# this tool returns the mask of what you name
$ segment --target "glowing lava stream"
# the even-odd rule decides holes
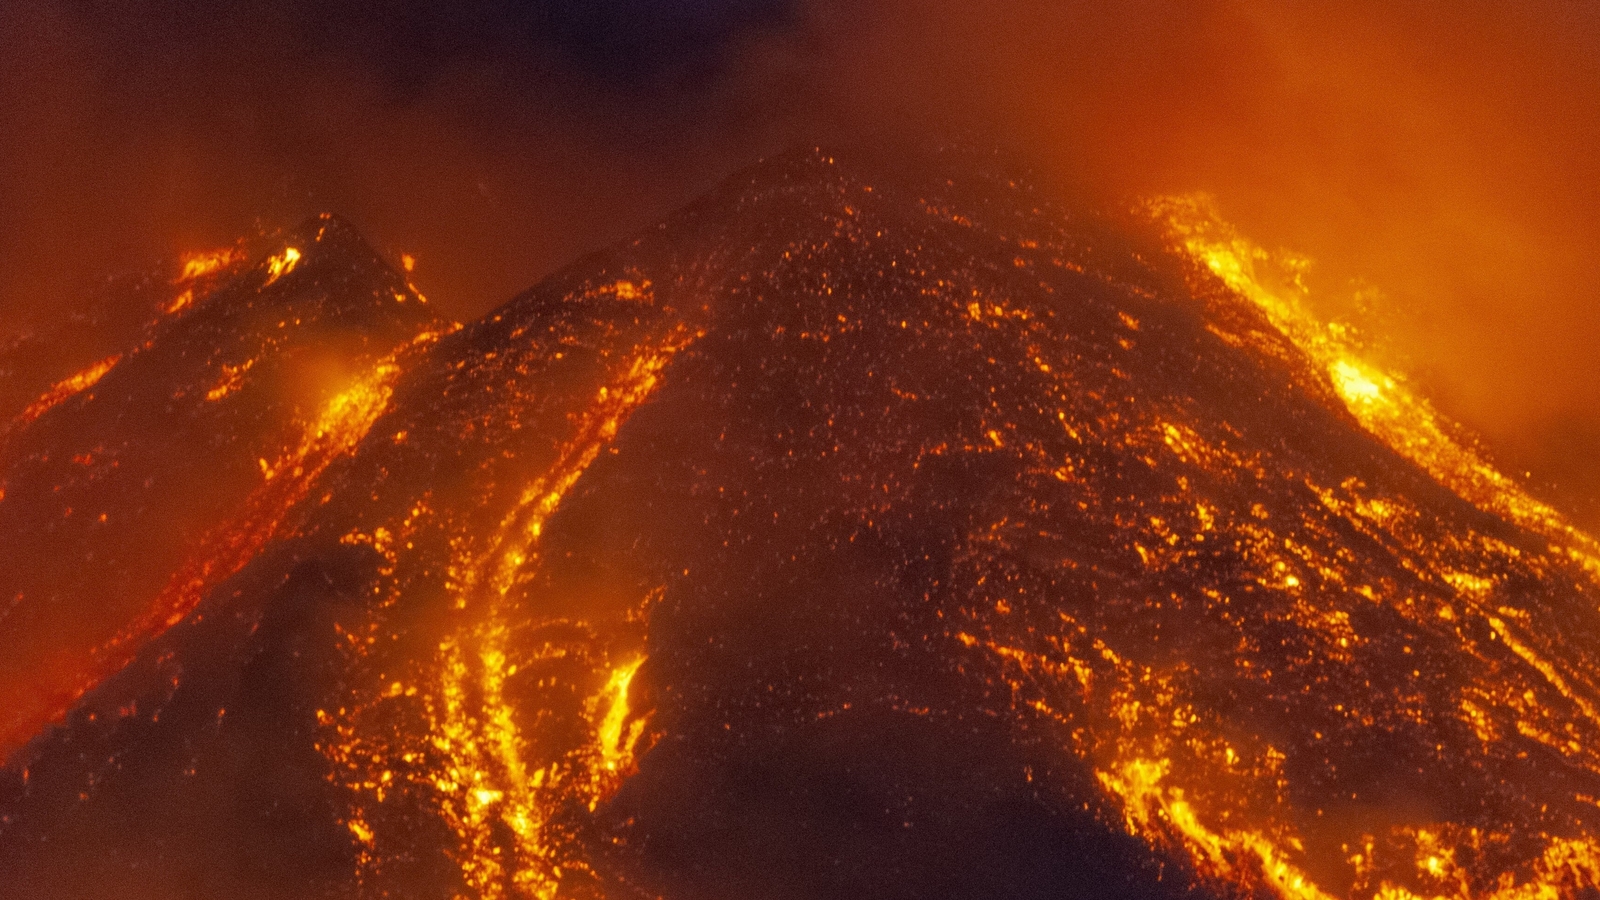
[[[1296,272],[1308,264],[1302,259],[1268,253],[1221,220],[1206,196],[1161,197],[1147,204],[1148,213],[1162,223],[1179,250],[1214,274],[1230,289],[1250,302],[1322,370],[1333,388],[1360,425],[1470,503],[1551,539],[1600,580],[1600,542],[1569,524],[1557,511],[1527,494],[1517,484],[1451,435],[1441,414],[1399,380],[1363,358],[1362,349],[1343,326],[1321,322],[1309,310]],[[1281,269],[1287,290],[1267,286],[1264,270]]]
[[[966,646],[988,652],[1002,662],[1017,703],[1067,726],[1077,737],[1076,753],[1095,762],[1098,783],[1118,802],[1127,832],[1188,858],[1200,879],[1228,896],[1240,889],[1252,897],[1263,891],[1286,900],[1336,900],[1298,863],[1306,848],[1294,827],[1281,821],[1282,796],[1260,807],[1261,782],[1278,785],[1265,792],[1282,794],[1284,755],[1268,747],[1263,759],[1251,759],[1220,736],[1206,733],[1206,725],[1182,699],[1182,687],[1159,671],[1123,658],[1097,638],[1080,651],[1071,637],[1054,641],[1058,653],[1036,653],[962,633],[955,636]],[[1434,900],[1445,897],[1484,900],[1553,900],[1573,896],[1572,887],[1600,888],[1600,847],[1593,840],[1545,836],[1543,853],[1531,862],[1529,876],[1519,882],[1504,872],[1494,891],[1473,893],[1468,872],[1456,852],[1488,837],[1476,828],[1447,831],[1449,827],[1407,826],[1418,877],[1449,890],[1422,894],[1383,878],[1371,842],[1353,851],[1348,861],[1362,880],[1378,881],[1368,895],[1378,900]],[[1067,629],[1081,640],[1084,630],[1063,614]],[[1079,705],[1089,713],[1089,722],[1063,710]],[[1203,798],[1175,783],[1204,784]]]
[[[248,258],[238,248],[226,247],[217,250],[191,253],[184,256],[182,260],[183,268],[175,283],[191,282],[227,271],[242,264]]]
[[[567,875],[590,873],[581,851],[551,829],[553,817],[561,811],[594,810],[628,773],[645,723],[628,705],[629,684],[645,659],[641,653],[605,646],[605,624],[544,618],[512,599],[513,589],[539,567],[539,541],[548,521],[630,414],[652,395],[668,362],[695,334],[680,326],[618,366],[589,408],[573,420],[572,434],[546,469],[529,484],[480,551],[457,550],[451,594],[467,621],[440,642],[431,686],[390,685],[387,697],[416,697],[426,725],[419,735],[426,744],[409,749],[370,742],[354,721],[360,710],[322,717],[338,739],[323,750],[349,773],[343,781],[355,795],[346,823],[367,865],[376,858],[370,851],[384,833],[369,816],[381,812],[386,794],[405,792],[403,771],[428,788],[425,801],[455,833],[457,844],[451,854],[473,897],[554,898]],[[576,686],[584,700],[577,735],[525,735],[518,723],[519,709],[506,683],[523,665],[568,659],[576,652],[588,664],[592,687]],[[531,616],[532,627],[561,626],[587,636],[573,641],[518,641]],[[536,740],[547,745],[542,753],[529,746]]]
[[[84,679],[75,692],[76,697],[127,662],[137,646],[184,619],[215,585],[239,571],[276,535],[284,518],[307,494],[320,475],[335,460],[353,451],[388,405],[394,382],[400,373],[399,356],[437,339],[440,335],[428,331],[386,357],[325,403],[316,419],[307,423],[299,442],[283,452],[273,464],[263,463],[264,482],[250,494],[238,516],[209,532],[197,545],[196,551],[173,573],[164,589],[152,600],[146,612],[94,651]]]
[[[1219,218],[1204,197],[1163,198],[1150,204],[1151,212],[1165,220],[1171,236],[1180,242],[1183,251],[1264,313],[1268,320],[1323,370],[1342,402],[1362,427],[1392,449],[1427,471],[1435,480],[1475,506],[1549,539],[1555,551],[1571,557],[1600,585],[1600,542],[1571,524],[1556,510],[1532,497],[1473,450],[1452,437],[1442,417],[1429,403],[1362,357],[1362,350],[1341,326],[1322,323],[1309,311],[1294,271],[1307,265],[1303,259],[1279,259],[1244,238]],[[1600,726],[1600,706],[1581,689],[1575,690],[1551,662],[1545,659],[1500,618],[1488,617],[1497,635],[1595,723]],[[1303,296],[1266,287],[1256,264],[1276,266],[1290,274],[1285,280]],[[1476,604],[1483,591],[1471,583],[1482,580],[1469,575],[1467,583],[1452,583],[1467,602]],[[1580,673],[1569,673],[1596,694],[1600,690]]]
[[[486,897],[496,897],[507,882],[529,897],[553,898],[560,887],[561,868],[542,832],[559,782],[587,775],[589,807],[593,809],[611,777],[631,762],[632,743],[621,727],[627,715],[627,687],[644,658],[634,658],[614,667],[604,689],[587,703],[595,732],[588,759],[578,761],[582,772],[565,771],[559,762],[530,773],[524,760],[523,742],[505,692],[510,635],[508,597],[520,571],[537,564],[537,545],[546,522],[628,416],[652,393],[667,362],[683,338],[681,329],[663,346],[634,358],[623,376],[599,390],[596,401],[550,469],[525,490],[512,513],[505,518],[487,553],[470,567],[457,604],[463,607],[477,598],[487,603],[484,618],[467,634],[442,645],[445,709],[435,728],[436,745],[450,757],[457,772],[474,772],[475,778],[455,825],[467,844],[462,862],[467,880]],[[524,864],[508,872],[492,849],[491,815],[512,829]],[[472,688],[480,699],[483,717],[476,720],[461,701]]]
[[[240,266],[244,259],[243,254],[231,247],[219,250],[185,255],[182,260],[182,270],[171,284],[186,288],[161,307],[162,315],[173,315],[192,304],[195,294],[195,284],[229,274]],[[123,359],[123,354],[113,354],[56,383],[31,403],[0,431],[12,431],[27,426],[64,401],[91,388]]]
[[[1313,900],[1335,897],[1319,878],[1287,793],[1286,754],[1192,699],[1189,686],[1200,681],[1184,662],[1165,669],[1139,663],[1111,647],[1115,633],[1098,634],[1062,610],[1054,633],[1004,637],[965,632],[954,634],[963,646],[991,655],[1011,689],[1013,706],[1061,723],[1071,736],[1073,752],[1090,763],[1130,833],[1189,861],[1200,879],[1225,893]],[[1392,548],[1418,578],[1442,587],[1432,609],[1393,585],[1355,583],[1333,549],[1306,547],[1295,565],[1315,574],[1326,593],[1283,613],[1331,665],[1349,664],[1348,648],[1364,640],[1337,602],[1341,595],[1384,606],[1453,638],[1479,668],[1457,688],[1459,709],[1396,711],[1475,732],[1487,758],[1516,751],[1505,736],[1542,743],[1579,768],[1600,773],[1600,755],[1578,738],[1584,726],[1600,726],[1600,705],[1591,676],[1541,650],[1541,633],[1496,590],[1499,574],[1530,553],[1467,530],[1445,535],[1442,544],[1423,541],[1411,524],[1418,512],[1402,498],[1371,494],[1355,478],[1335,490],[1304,482],[1349,527]],[[1262,287],[1253,266],[1270,258],[1217,220],[1195,199],[1154,204],[1183,250],[1257,308],[1322,371],[1336,394],[1363,428],[1467,501],[1550,541],[1550,557],[1574,561],[1592,581],[1600,571],[1594,543],[1450,436],[1442,419],[1427,403],[1365,361],[1344,334],[1315,322],[1300,301]],[[1600,844],[1592,834],[1531,833],[1519,874],[1474,872],[1474,855],[1506,837],[1470,823],[1418,821],[1401,823],[1344,847],[1341,865],[1356,879],[1352,894],[1388,900],[1423,900],[1430,897],[1554,900],[1600,889]],[[1156,422],[1154,449],[1199,467],[1227,452],[1169,423]],[[1312,588],[1279,562],[1259,585],[1288,592],[1287,600]],[[1494,634],[1496,645],[1472,642],[1468,622]],[[1235,347],[1258,339],[1212,328]],[[1228,597],[1203,591],[1197,602],[1227,604]],[[1256,657],[1241,648],[1235,661],[1249,671]],[[1289,545],[1270,530],[1262,547]],[[1256,540],[1249,528],[1238,528],[1238,539]],[[1384,728],[1370,718],[1351,727]],[[1509,668],[1509,656],[1527,668]],[[1214,528],[1207,512],[1202,529]]]
[[[67,399],[92,387],[121,360],[120,354],[110,356],[55,384],[19,414],[10,427],[14,429],[31,423]]]

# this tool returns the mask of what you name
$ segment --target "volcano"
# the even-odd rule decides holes
[[[413,290],[337,218],[312,221],[253,266],[234,259],[102,369],[64,379],[16,416],[3,444],[4,645],[14,744],[0,783],[0,883],[15,897],[452,898],[1600,897],[1600,551],[1493,469],[1439,415],[1259,276],[1259,256],[1193,204],[1168,200],[1132,217],[1067,210],[997,156],[950,149],[910,162],[808,149],[766,161],[632,240],[583,259],[465,328],[435,323]]]

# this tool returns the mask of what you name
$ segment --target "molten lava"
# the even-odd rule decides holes
[[[52,386],[48,391],[26,407],[18,417],[12,427],[24,426],[37,419],[52,408],[68,398],[92,387],[119,361],[120,356],[113,356],[100,361]]]
[[[177,280],[181,282],[190,282],[219,274],[244,262],[244,256],[235,248],[223,248],[217,250],[187,254],[181,260],[182,268]]]

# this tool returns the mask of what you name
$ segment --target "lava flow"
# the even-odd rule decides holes
[[[120,355],[114,355],[95,363],[82,371],[57,383],[37,399],[28,405],[16,419],[13,427],[27,425],[64,400],[72,396],[90,388],[104,376],[120,359]]]
[[[124,337],[126,349],[51,387],[6,426],[0,464],[0,519],[6,534],[0,590],[7,598],[0,629],[11,651],[0,669],[0,753],[7,753],[63,712],[84,690],[127,663],[142,643],[188,614],[204,593],[255,555],[328,462],[351,449],[386,403],[388,383],[398,373],[394,347],[407,341],[424,320],[384,309],[403,301],[404,281],[383,272],[382,262],[360,259],[359,240],[334,221],[318,221],[293,238],[316,248],[318,264],[299,285],[270,286],[288,271],[278,260],[301,252],[291,246],[264,261],[262,270],[246,270],[233,250],[187,258],[151,319]],[[335,368],[318,360],[333,353],[344,358]]]
[[[326,220],[175,309],[174,322],[16,432],[5,452],[41,467],[112,440],[151,498],[241,475],[184,549],[149,563],[145,600],[116,607],[127,653],[0,774],[0,883],[37,897],[794,898],[1585,898],[1600,886],[1600,549],[1498,471],[1428,402],[1366,358],[1351,330],[1318,322],[1288,262],[1258,250],[1192,198],[1164,198],[1123,216],[1063,209],[999,158],[955,149],[894,163],[814,150],[769,159],[634,239],[579,261],[480,320],[454,330],[429,321],[401,275],[360,253],[344,226]],[[198,361],[149,369],[141,409],[241,404],[264,379],[333,371],[321,392],[258,414],[197,419],[186,448],[213,447],[214,476],[165,462],[169,435],[88,419],[96,397],[127,396],[140,359]],[[52,589],[62,611],[96,601],[102,578],[42,571],[24,592]],[[109,477],[28,489],[120,517]],[[47,629],[0,624],[0,641],[21,660],[63,653]],[[316,317],[319,351],[278,338]],[[6,517],[6,542],[52,531]]]
[[[629,716],[628,686],[642,660],[638,637],[625,622],[528,615],[527,602],[513,603],[512,592],[537,569],[540,537],[547,521],[632,410],[650,396],[670,355],[685,339],[680,329],[621,365],[617,376],[599,388],[592,406],[570,422],[572,434],[545,471],[534,478],[481,550],[470,539],[457,543],[449,570],[449,591],[463,620],[439,644],[434,678],[419,685],[397,681],[356,709],[319,717],[333,732],[323,747],[356,797],[347,825],[358,840],[376,852],[375,814],[362,811],[406,790],[429,790],[428,804],[448,823],[458,842],[448,850],[461,867],[463,882],[477,897],[555,896],[565,869],[583,871],[582,859],[568,859],[547,833],[551,815],[565,805],[586,803],[590,811],[628,770],[643,723]],[[553,709],[532,722],[538,733],[525,735],[510,679],[546,668],[562,670],[562,689],[588,692],[570,723],[559,722]],[[421,726],[396,735],[371,737],[363,723],[386,715],[376,707],[388,702],[421,705]],[[381,535],[347,534],[346,541],[378,544],[393,554],[392,536],[380,529]],[[408,779],[405,769],[422,757],[433,761]],[[363,862],[376,869],[378,856],[369,852]],[[556,735],[572,728],[577,732],[565,742]]]

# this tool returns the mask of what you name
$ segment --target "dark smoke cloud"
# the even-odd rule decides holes
[[[1358,277],[1383,290],[1377,305],[1387,338],[1444,406],[1486,435],[1501,458],[1563,488],[1563,499],[1600,525],[1600,377],[1600,151],[1600,4],[1578,0],[1347,3],[1126,0],[1115,2],[904,0],[621,0],[372,4],[299,0],[235,3],[28,1],[0,6],[0,307],[11,320],[55,305],[94,278],[180,250],[226,243],[258,222],[273,226],[328,208],[352,218],[384,249],[418,256],[417,282],[450,316],[474,316],[576,255],[642,227],[740,165],[792,142],[975,133],[1019,149],[1049,180],[1108,203],[1147,193],[1209,190],[1232,220],[1264,244],[1304,250],[1333,294]]]
[[[423,262],[419,278],[454,316],[475,315],[580,252],[641,227],[758,152],[737,134],[761,123],[736,107],[743,48],[787,27],[796,9],[779,0],[429,3],[185,2],[102,3],[47,1],[0,8],[0,167],[0,249],[9,263],[0,275],[0,302],[13,317],[72,293],[93,275],[142,266],[161,254],[229,242],[258,223],[276,227],[329,208],[352,218],[389,251],[415,253]]]

